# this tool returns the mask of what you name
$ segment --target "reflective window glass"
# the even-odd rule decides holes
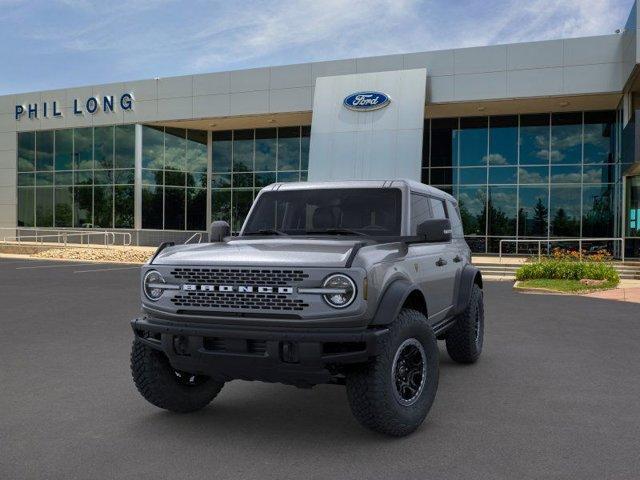
[[[109,169],[113,168],[113,163],[114,159],[113,155],[114,139],[114,127],[94,127],[94,168],[99,169]]]
[[[157,186],[142,186],[142,228],[153,229],[163,229],[163,187]]]
[[[553,185],[550,190],[550,235],[556,237],[578,237],[580,234],[580,206],[581,190],[580,186],[557,186]]]
[[[614,225],[613,198],[614,190],[612,185],[584,185],[582,199],[583,203],[582,208],[582,237],[614,237]]]
[[[52,130],[36,132],[36,170],[41,171],[53,170],[54,142],[54,133]]]
[[[35,204],[36,208],[36,227],[53,227],[54,206],[53,191],[53,187],[35,187],[36,196],[36,200]]]
[[[584,164],[590,164],[611,163],[615,163],[615,139],[614,130],[615,112],[585,112],[584,117]]]
[[[518,235],[523,236],[546,237],[548,228],[548,187],[528,186],[519,186]]]
[[[96,186],[94,189],[94,228],[113,228],[113,186]]]
[[[186,140],[186,129],[166,128],[165,133],[164,155],[165,165],[165,170],[170,170],[184,172],[186,169],[186,149],[187,145]],[[183,177],[182,185],[184,185],[184,179]]]
[[[114,188],[114,228],[134,228],[134,185],[125,186],[117,185]]]
[[[486,167],[481,168],[459,168],[459,179],[458,183],[463,185],[476,184],[487,184],[487,171]]]
[[[511,187],[491,186],[489,192],[487,208],[488,216],[488,229],[487,234],[494,236],[516,236],[517,206],[517,189],[515,186]]]
[[[255,133],[255,171],[275,171],[276,169],[277,132],[277,128],[267,128],[265,129],[257,129]]]
[[[177,230],[185,230],[185,202],[186,188],[181,188],[165,187],[164,224],[164,229]]]
[[[115,128],[115,168],[135,168],[135,125],[117,125]]]
[[[187,130],[187,145],[186,168],[189,172],[207,172],[207,132],[199,130]]]
[[[93,158],[93,128],[76,128],[73,132],[74,169],[81,170],[94,169]]]
[[[20,132],[18,135],[18,153],[17,170],[20,172],[29,172],[35,170],[35,132]]]
[[[475,166],[486,165],[487,158],[488,138],[488,117],[471,117],[460,119],[460,128],[458,133],[459,139],[459,159],[458,164],[461,166]]]
[[[518,117],[514,115],[512,116],[500,116],[490,117],[489,121],[490,125],[489,136],[489,152],[484,163],[495,166],[506,165],[517,165],[518,145]]]
[[[232,131],[226,131],[224,132],[212,132],[212,168],[214,172],[230,172],[232,163]]]
[[[254,130],[235,130],[233,133],[233,172],[249,172],[254,170],[253,165],[254,167]]]
[[[486,222],[486,187],[459,187],[457,191],[457,197],[460,213],[464,228],[465,235],[484,235]]]
[[[231,225],[231,190],[213,190],[211,195],[212,207],[212,221],[216,221],[218,220],[225,221]]]
[[[517,167],[489,167],[489,184],[517,184]]]
[[[551,175],[550,179],[551,183],[580,183],[582,176],[582,167],[578,165],[579,166],[551,166]]]
[[[74,189],[74,219],[75,227],[84,228],[93,226],[93,187],[87,186],[76,186]]]
[[[207,190],[200,188],[187,188],[187,230],[207,230],[206,222]]]
[[[451,167],[453,164],[453,156],[457,154],[457,137],[454,136],[454,132],[458,127],[458,119],[433,119],[431,122],[431,143],[430,141],[431,152],[430,161],[431,167]]]
[[[518,169],[519,173],[519,184],[527,184],[548,183],[549,173],[549,167],[521,167]]]
[[[536,114],[534,115],[522,115],[520,118],[520,142],[519,161],[520,165],[541,165],[549,163],[549,114]]]
[[[551,144],[550,159],[551,163],[572,164],[580,164],[582,155],[582,113],[566,113],[552,114],[551,125]]]
[[[233,231],[240,231],[253,201],[253,190],[233,190],[233,207],[232,224],[231,226]]]
[[[601,165],[584,165],[583,170],[583,183],[611,183],[615,182],[616,176],[616,164],[603,164]]]
[[[278,171],[289,170],[298,170],[300,167],[300,127],[287,127],[278,129],[278,152],[277,167]]]
[[[157,169],[164,169],[164,138],[163,127],[142,126],[142,168]]]
[[[309,161],[309,152],[310,142],[311,126],[301,126],[301,155],[300,168],[303,170],[307,170]]]
[[[17,226],[34,227],[35,203],[35,188],[17,188],[17,200],[18,204],[17,213]]]
[[[55,131],[55,156],[54,165],[56,171],[63,170],[73,170],[73,129],[66,129],[64,130],[59,130]]]

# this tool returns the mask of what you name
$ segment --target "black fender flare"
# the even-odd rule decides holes
[[[478,284],[481,289],[483,288],[483,284],[482,275],[479,269],[471,264],[467,264],[463,269],[461,273],[457,290],[457,298],[455,312],[456,315],[462,313],[466,308],[470,299],[472,288],[474,284]]]
[[[385,290],[381,297],[375,314],[370,324],[373,325],[387,325],[395,321],[406,300],[410,294],[417,290],[422,294],[420,290],[415,284],[404,278],[400,278],[393,281]]]

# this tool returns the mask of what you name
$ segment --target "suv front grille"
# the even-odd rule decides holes
[[[252,293],[220,292],[190,291],[175,295],[171,300],[176,307],[194,307],[214,309],[232,309],[253,310],[286,311],[301,311],[309,305],[300,299],[290,298],[286,295],[274,293]]]
[[[210,268],[188,267],[190,268],[177,267],[170,272],[172,276],[187,283],[199,283],[233,285],[245,285],[247,284],[259,286],[263,285],[280,286],[284,286],[289,285],[293,282],[300,282],[309,277],[303,270],[282,269],[255,269],[233,268]]]

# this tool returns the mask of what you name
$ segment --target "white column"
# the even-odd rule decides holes
[[[134,226],[136,230],[140,230],[142,227],[142,154],[142,125],[136,123],[135,128],[135,167],[134,200]]]

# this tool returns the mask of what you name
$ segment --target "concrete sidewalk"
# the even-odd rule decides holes
[[[587,297],[622,301],[636,303],[640,303],[640,280],[622,280],[616,289],[602,291],[585,294],[583,295]]]

